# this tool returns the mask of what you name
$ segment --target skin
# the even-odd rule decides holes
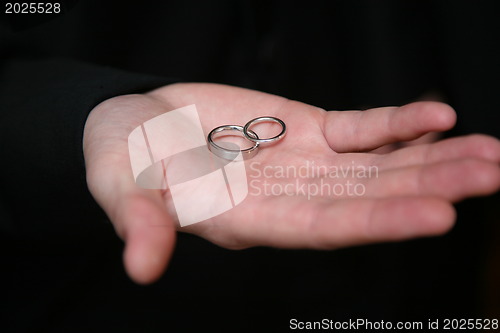
[[[389,107],[360,111],[326,112],[319,108],[265,93],[223,85],[187,83],[169,85],[145,94],[114,97],[96,106],[87,119],[84,135],[84,150],[89,190],[110,218],[117,233],[125,241],[124,264],[129,275],[136,283],[145,284],[153,282],[163,274],[173,253],[177,231],[193,233],[223,247],[237,249],[255,246],[271,246],[285,248],[335,249],[341,247],[443,234],[453,226],[455,219],[453,203],[468,197],[492,194],[500,189],[500,143],[497,139],[482,135],[463,136],[428,144],[414,145],[383,154],[370,152],[377,148],[403,141],[414,140],[428,133],[448,130],[454,126],[457,116],[451,106],[436,102],[418,102],[399,107]],[[255,157],[244,163],[259,162],[252,166],[254,175],[256,166],[299,166],[313,160],[316,166],[364,165],[378,167],[378,178],[350,179],[353,183],[363,184],[367,192],[362,196],[316,196],[308,198],[303,195],[250,195],[238,206],[216,217],[181,229],[172,210],[170,191],[140,189],[134,182],[128,153],[127,138],[131,131],[145,121],[166,112],[190,104],[196,104],[205,133],[222,124],[244,124],[250,119],[264,115],[275,116],[285,121],[288,129],[287,136],[274,146],[261,149]],[[294,180],[273,177],[266,182],[286,184]],[[317,177],[299,181],[314,183],[322,179]],[[327,182],[339,182],[339,179],[323,178]],[[270,130],[264,126],[254,130]]]

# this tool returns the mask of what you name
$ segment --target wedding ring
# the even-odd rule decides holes
[[[242,131],[246,139],[256,143],[268,143],[281,140],[285,136],[286,132],[286,126],[284,122],[280,119],[275,117],[267,116],[262,116],[264,117],[259,117],[251,120],[244,126]],[[249,129],[252,126],[262,122],[274,122],[279,124],[282,128],[281,132],[277,135],[273,137],[260,139],[257,135],[253,136],[254,132]]]
[[[253,145],[251,147],[243,149],[231,149],[225,148],[217,144],[213,140],[213,135],[220,132],[228,130],[235,130],[240,132],[244,132],[244,127],[237,125],[224,125],[215,128],[209,133],[208,138],[208,147],[211,152],[220,157],[229,160],[235,160],[241,152],[242,159],[247,159],[251,158],[257,154],[260,143],[252,140]],[[245,133],[245,138],[249,137],[255,140],[259,139],[256,133],[252,131],[247,129],[248,137]]]

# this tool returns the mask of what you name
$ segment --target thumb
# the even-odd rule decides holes
[[[123,257],[126,271],[132,280],[140,284],[146,284],[151,283],[158,279],[164,272],[174,250],[176,232],[175,227],[175,223],[168,213],[157,191],[149,193],[137,193],[129,195],[118,201],[116,209],[117,214],[116,219],[113,223],[118,226],[117,231],[124,240],[126,244]]]
[[[165,270],[173,252],[176,233],[174,221],[168,212],[164,200],[159,190],[148,190],[138,187],[133,178],[130,162],[127,137],[133,129],[158,111],[158,106],[143,96],[136,95],[132,96],[121,96],[110,99],[95,107],[89,115],[85,125],[83,143],[88,188],[93,196],[109,217],[118,235],[125,241],[124,262],[127,273],[133,281],[142,284],[152,283],[160,277]]]
[[[97,158],[88,158],[87,163],[87,183],[91,193],[110,219],[117,233],[125,242],[124,258],[125,269],[132,280],[140,284],[152,283],[160,277],[165,270],[174,249],[176,232],[176,223],[170,215],[160,190],[149,190],[138,187],[133,180],[129,167],[119,167],[125,164],[125,158],[121,157],[109,161],[111,154],[102,154],[106,158],[106,163]]]

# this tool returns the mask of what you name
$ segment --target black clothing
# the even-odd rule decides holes
[[[408,103],[431,91],[438,92],[459,112],[459,123],[454,133],[481,132],[499,136],[497,101],[500,74],[499,25],[493,2],[427,1],[324,1],[295,4],[284,1],[86,1],[62,1],[64,13],[53,17],[4,16],[0,39],[1,66],[0,71],[0,238],[3,268],[2,331],[96,331],[184,332],[189,331],[288,331],[290,319],[312,321],[326,318],[338,321],[360,318],[389,321],[420,320],[426,325],[429,318],[481,318],[480,273],[485,248],[480,246],[487,226],[484,206],[494,199],[468,201],[459,207],[459,224],[449,235],[439,238],[321,252],[257,248],[236,252],[222,249],[196,237],[182,234],[169,269],[161,280],[148,288],[135,285],[125,276],[121,261],[122,245],[86,188],[81,140],[86,117],[96,104],[113,96],[144,91],[180,80],[217,82],[257,89],[331,109],[352,109]]]

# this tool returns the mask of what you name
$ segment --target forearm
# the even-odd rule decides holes
[[[89,210],[89,203],[94,202],[86,188],[82,143],[83,130],[87,116],[94,106],[113,96],[135,92],[142,92],[170,82],[168,79],[126,72],[110,68],[91,65],[64,59],[30,60],[12,60],[3,64],[0,80],[0,152],[3,162],[0,166],[3,195],[7,203],[12,228],[23,233],[29,229],[35,233],[40,229],[53,228],[47,224],[62,222],[67,225],[70,212],[74,216],[75,211]],[[43,221],[35,221],[37,216],[49,216]],[[98,209],[95,203],[90,210],[94,211]],[[25,226],[28,220],[31,226]]]

